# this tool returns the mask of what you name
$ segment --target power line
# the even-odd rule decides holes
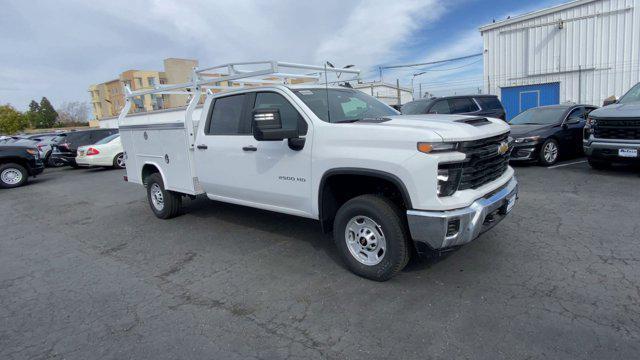
[[[476,53],[478,54],[474,54],[460,57],[441,60],[429,62],[422,63],[408,64],[397,65],[385,66],[380,66],[379,68],[380,70],[398,68],[407,67],[411,67],[427,65],[432,65],[437,64],[454,61],[466,59],[474,57],[483,55],[483,53]]]

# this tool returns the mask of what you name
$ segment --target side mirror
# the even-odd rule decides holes
[[[607,98],[603,101],[603,107],[606,106],[617,103],[617,98],[615,96],[611,96]]]
[[[282,129],[282,124],[279,110],[274,108],[268,108],[264,109],[253,109],[252,129],[254,138],[259,141],[280,141],[285,139],[298,138],[298,129]]]
[[[580,123],[581,119],[577,117],[571,117],[566,120],[564,124],[567,125],[571,125]]]

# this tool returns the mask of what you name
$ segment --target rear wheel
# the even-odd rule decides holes
[[[28,177],[28,173],[26,169],[21,165],[14,163],[9,163],[0,165],[0,188],[13,188],[21,186],[25,184]]]
[[[113,166],[114,168],[123,169],[127,166],[125,166],[124,154],[122,153],[118,153],[114,158],[113,162]]]
[[[166,190],[161,177],[157,172],[148,177],[147,184],[147,195],[149,204],[156,217],[163,219],[173,218],[179,214],[182,199],[180,195],[174,192]]]
[[[389,200],[383,197],[375,195],[362,195],[348,201],[338,210],[334,223],[334,240],[341,255],[349,269],[357,275],[376,281],[385,281],[391,278],[406,266],[409,259],[410,249],[407,231],[399,208]]]
[[[539,159],[540,164],[545,166],[549,166],[555,164],[559,158],[559,149],[558,142],[554,139],[547,139],[543,144],[540,150]]]

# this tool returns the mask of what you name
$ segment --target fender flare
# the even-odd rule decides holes
[[[150,165],[156,168],[162,179],[164,185],[165,183],[165,189],[166,187],[166,178],[162,169],[156,162],[150,161],[145,161],[141,169],[144,170],[144,169],[146,165]],[[144,184],[145,180],[143,175],[144,175],[143,171],[141,173],[141,174],[140,178],[142,183],[146,186],[146,184]]]
[[[388,181],[397,187],[401,194],[404,203],[408,209],[412,209],[411,199],[408,191],[405,185],[399,177],[391,173],[379,170],[353,167],[346,167],[344,168],[336,168],[330,169],[324,172],[320,181],[318,195],[318,217],[324,231],[326,231],[326,216],[323,212],[323,202],[322,204],[327,179],[335,175],[352,175],[367,176],[377,178]]]

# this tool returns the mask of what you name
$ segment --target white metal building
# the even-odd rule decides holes
[[[604,99],[612,95],[619,97],[640,80],[640,0],[579,0],[486,25],[480,28],[484,44],[484,92],[500,95],[509,119],[530,107],[568,102],[601,105]]]
[[[371,81],[373,82],[351,83],[354,88],[373,96],[385,103],[389,105],[398,105],[398,89],[400,94],[400,101],[402,105],[413,100],[412,90],[408,88],[400,86],[399,88],[394,85],[378,81]]]

